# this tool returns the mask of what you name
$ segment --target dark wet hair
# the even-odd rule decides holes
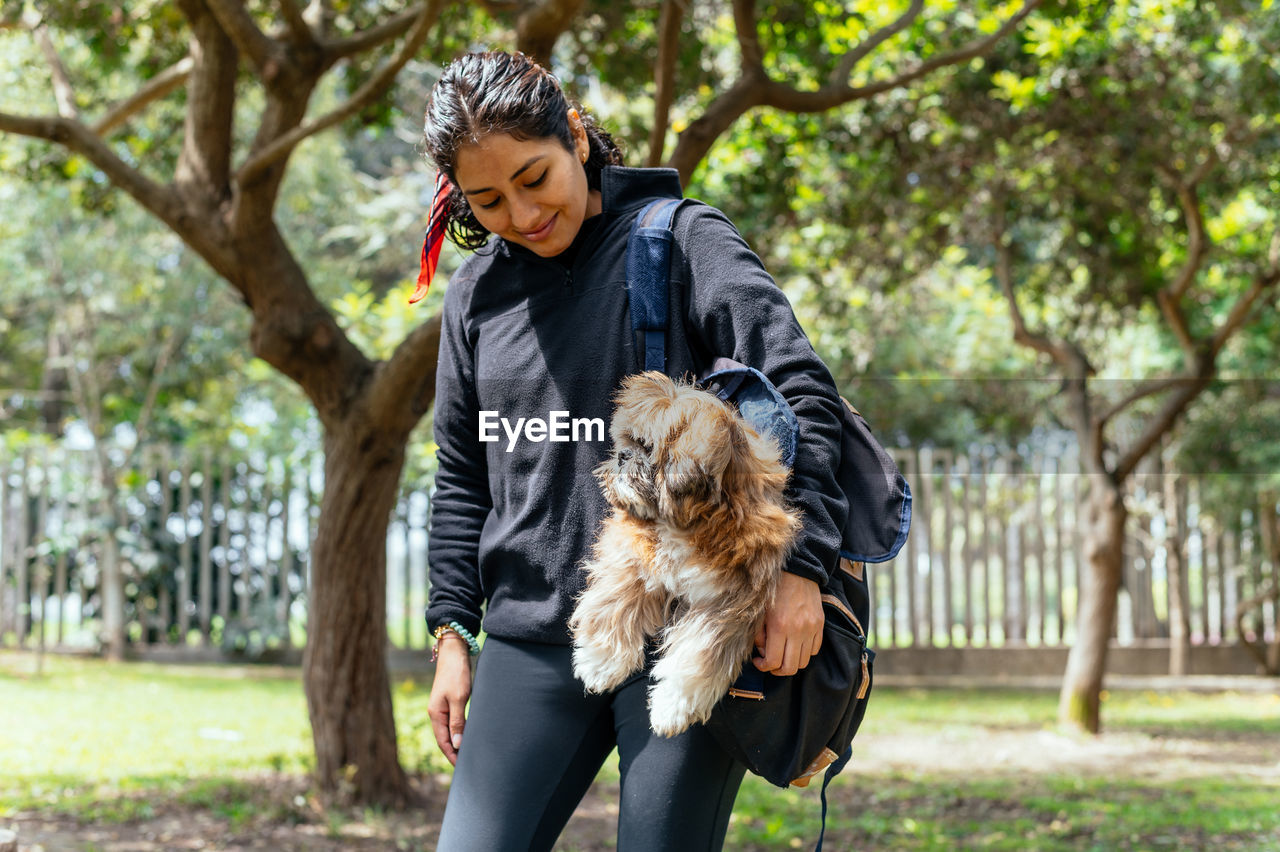
[[[448,236],[459,246],[473,250],[485,244],[490,234],[476,219],[455,180],[456,158],[460,148],[490,134],[504,133],[521,140],[555,138],[571,153],[575,147],[567,112],[572,106],[578,110],[589,139],[590,153],[585,165],[589,189],[600,189],[603,166],[622,164],[621,151],[610,135],[579,107],[567,99],[556,78],[523,53],[486,52],[466,54],[448,65],[433,88],[426,107],[422,152],[455,184],[448,202]]]

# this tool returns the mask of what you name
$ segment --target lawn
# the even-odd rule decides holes
[[[1280,694],[1112,693],[1105,702],[1106,735],[1100,738],[1069,736],[1054,729],[1055,695],[1035,692],[876,690],[867,722],[855,745],[855,760],[833,786],[827,849],[989,850],[1280,850]],[[0,827],[17,825],[22,842],[48,850],[169,849],[432,849],[449,768],[431,743],[424,683],[401,679],[393,688],[403,761],[427,795],[425,809],[402,814],[323,805],[306,780],[311,758],[306,708],[297,671],[259,668],[169,667],[56,658],[38,678],[28,655],[0,653]],[[727,850],[810,849],[818,831],[816,791],[782,791],[749,777],[737,802]],[[616,771],[608,767],[570,825],[560,849],[583,852],[611,848],[617,797]]]

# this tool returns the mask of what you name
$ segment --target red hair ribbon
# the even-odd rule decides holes
[[[433,276],[437,268],[446,230],[448,201],[452,185],[443,171],[437,171],[435,190],[429,213],[420,262],[420,269],[416,284],[416,288],[409,300],[410,304],[416,303],[426,296]]]

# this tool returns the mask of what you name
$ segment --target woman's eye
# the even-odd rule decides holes
[[[501,198],[499,197],[490,202],[479,205],[482,209],[492,209],[496,207],[500,202]]]
[[[541,185],[545,180],[549,170],[545,170],[536,180],[526,184],[526,188],[535,188]]]

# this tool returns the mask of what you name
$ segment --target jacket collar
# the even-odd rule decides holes
[[[682,197],[682,190],[677,170],[668,168],[638,168],[619,166],[607,166],[602,169],[601,179],[602,209],[607,214],[616,214],[639,206],[657,197]]]

